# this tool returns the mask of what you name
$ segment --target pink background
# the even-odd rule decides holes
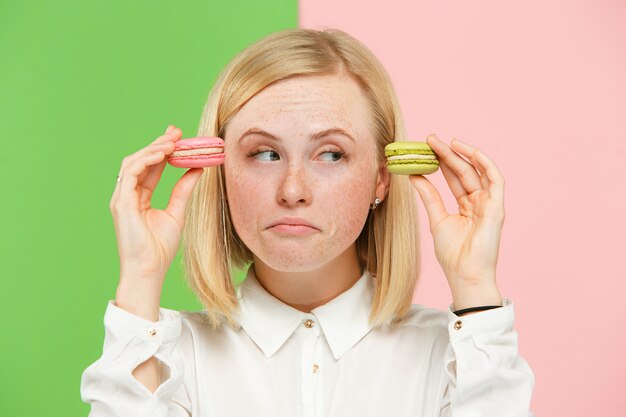
[[[625,416],[626,396],[621,393],[626,370],[623,296],[626,292],[626,199],[625,195],[626,83],[626,2],[620,1],[429,1],[300,0],[300,26],[318,29],[336,27],[347,31],[372,49],[389,71],[399,97],[411,140],[423,140],[431,131],[448,143],[454,136],[484,150],[496,163],[506,179],[506,216],[498,270],[498,285],[503,296],[514,300],[520,352],[536,373],[536,384],[531,407],[537,416]],[[420,201],[424,272],[414,302],[444,309],[452,302],[448,285],[435,258],[425,212]],[[441,172],[428,176],[440,191],[450,211],[457,206]]]

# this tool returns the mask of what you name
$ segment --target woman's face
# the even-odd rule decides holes
[[[359,236],[368,215],[369,206],[377,195],[383,201],[389,179],[386,169],[376,170],[377,153],[368,104],[357,83],[346,76],[298,76],[270,85],[247,102],[229,123],[225,135],[225,159],[224,166],[228,199],[232,221],[240,238],[256,257],[273,269],[286,272],[303,272],[321,267],[346,252]],[[336,132],[320,133],[331,129],[343,129],[349,136]],[[311,227],[287,225],[308,222]]]

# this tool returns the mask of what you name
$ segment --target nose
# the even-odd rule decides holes
[[[282,205],[293,206],[310,204],[312,197],[308,183],[308,179],[306,171],[302,166],[297,166],[294,164],[290,164],[283,176],[277,194],[278,203]]]

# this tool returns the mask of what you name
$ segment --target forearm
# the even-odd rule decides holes
[[[161,362],[155,357],[153,356],[138,366],[133,370],[132,375],[151,392],[154,393],[161,383],[161,377],[160,372]]]
[[[446,350],[443,369],[449,377],[448,389],[443,398],[440,416],[492,416],[496,409],[498,417],[531,417],[535,415],[530,411],[530,401],[534,385],[534,375],[527,362],[520,356],[518,346],[518,335],[514,328],[514,313],[511,300],[503,299],[502,307],[489,310],[476,318],[462,317],[457,320],[451,317],[452,322],[448,326],[450,344]],[[489,305],[494,305],[486,298],[477,301]]]

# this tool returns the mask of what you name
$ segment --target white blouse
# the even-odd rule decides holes
[[[90,417],[192,416],[197,417],[256,416],[345,417],[349,416],[450,417],[535,417],[529,407],[536,376],[518,352],[518,336],[514,328],[514,307],[511,300],[504,298],[502,307],[460,317],[454,315],[451,304],[446,312],[413,303],[409,317],[392,328],[388,322],[373,329],[367,321],[375,284],[368,271],[349,289],[326,304],[305,313],[285,304],[266,291],[259,283],[251,266],[245,280],[237,289],[240,307],[236,317],[241,326],[236,332],[227,325],[217,332],[202,324],[203,313],[160,308],[158,322],[152,322],[132,314],[108,301],[104,317],[105,336],[102,356],[83,371],[80,388],[82,400],[91,405]],[[166,379],[153,394],[132,376],[132,370],[154,355],[170,369]]]

